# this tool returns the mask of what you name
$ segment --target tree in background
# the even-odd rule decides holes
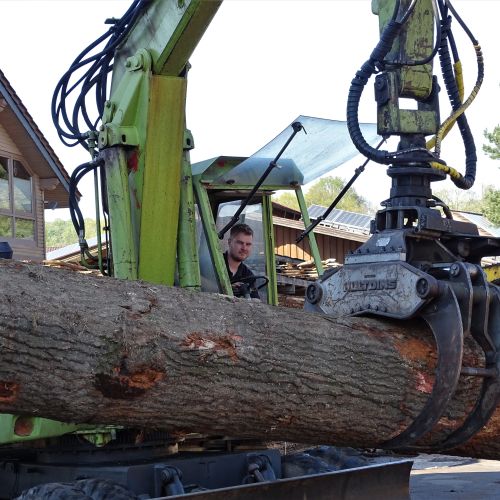
[[[500,226],[500,190],[495,189],[492,185],[485,189],[484,198],[484,214],[492,223]],[[483,145],[483,150],[491,159],[500,160],[500,125],[496,125],[493,132],[484,131],[484,135],[490,144]]]
[[[444,189],[434,192],[435,196],[447,204],[450,209],[455,210],[483,214],[494,226],[500,226],[500,191],[491,186],[485,186],[481,195],[474,192],[464,191],[456,188],[450,189]]]
[[[488,140],[490,144],[483,144],[483,150],[490,158],[495,159],[500,159],[500,127],[498,124],[491,133],[485,129],[484,134],[485,138]]]
[[[328,207],[343,188],[345,183],[340,177],[324,177],[312,185],[304,194],[304,196],[307,206],[318,205]],[[367,201],[362,197],[351,187],[336,207],[336,208],[348,211],[360,213],[367,213],[373,211]],[[291,208],[298,209],[298,203],[294,191],[288,191],[279,195],[275,201]]]
[[[78,243],[78,238],[71,220],[56,219],[56,220],[45,223],[46,247],[59,247],[68,245]],[[91,219],[85,219],[85,231],[87,239],[96,236],[96,221]]]
[[[447,205],[452,210],[464,211],[468,212],[481,213],[483,212],[483,199],[480,194],[472,191],[466,191],[456,188],[447,189],[445,188],[440,190],[433,190],[433,194]]]
[[[486,218],[496,226],[500,226],[500,190],[494,189],[491,185],[485,189],[484,197],[483,212]]]

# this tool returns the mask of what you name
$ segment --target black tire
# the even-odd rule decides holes
[[[121,485],[105,479],[83,479],[75,482],[67,483],[48,483],[33,487],[25,491],[14,500],[137,500],[139,497],[129,490]]]

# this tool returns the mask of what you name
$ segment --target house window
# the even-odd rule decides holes
[[[21,161],[0,155],[0,237],[33,240],[35,233],[35,216],[33,212],[33,184],[31,175],[24,166]]]

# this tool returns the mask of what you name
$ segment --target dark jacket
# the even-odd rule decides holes
[[[224,252],[224,259],[231,283],[237,283],[241,279],[250,277],[254,276],[253,272],[242,262],[240,262],[237,272],[233,274],[229,268],[227,252]],[[246,282],[250,289],[250,298],[260,298],[259,294],[255,286],[255,281],[250,280]],[[245,296],[241,290],[239,293],[237,287],[232,287],[236,297],[240,297]]]

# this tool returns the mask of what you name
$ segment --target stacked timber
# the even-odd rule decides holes
[[[313,260],[309,260],[297,264],[289,262],[277,266],[277,270],[278,274],[289,277],[312,281],[316,280],[318,277],[318,273],[315,264]],[[341,266],[333,257],[322,261],[324,271],[333,268]]]

